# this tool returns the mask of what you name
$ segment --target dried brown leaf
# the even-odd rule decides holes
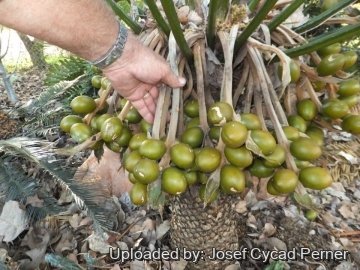
[[[28,219],[26,213],[20,206],[19,202],[11,200],[6,202],[1,213],[0,220],[0,236],[3,236],[3,241],[8,242],[12,241],[21,233],[27,228],[28,224]]]
[[[276,229],[274,225],[270,223],[266,223],[264,226],[262,233],[259,238],[261,239],[266,238],[267,238],[274,235],[276,233]]]
[[[352,218],[350,219],[355,219],[355,216],[352,210],[351,205],[347,204],[343,204],[338,210],[341,215],[345,218],[347,219]]]

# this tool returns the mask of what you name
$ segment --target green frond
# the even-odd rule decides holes
[[[135,34],[139,34],[140,33],[142,29],[140,25],[136,22],[131,19],[113,0],[106,0],[106,1],[111,8],[118,17],[128,25]]]
[[[41,160],[53,155],[53,153],[51,150],[51,143],[41,140],[23,137],[17,137],[5,140],[0,140],[0,152],[4,152],[5,156],[11,156],[20,157],[39,165]]]
[[[24,134],[28,136],[32,136],[37,135],[35,136],[45,137],[47,134],[55,132],[59,129],[59,125],[62,118],[67,115],[71,114],[71,109],[68,107],[63,107],[59,106],[44,112],[41,111],[31,116],[31,117],[26,123],[23,128]]]
[[[235,52],[238,52],[240,48],[244,45],[249,37],[254,33],[256,29],[262,22],[263,21],[274,6],[276,4],[277,0],[267,0],[260,9],[256,16],[251,19],[249,24],[247,26],[237,38],[235,44]]]
[[[31,224],[32,223],[35,222],[44,218],[47,216],[56,215],[60,213],[65,211],[64,207],[62,207],[57,204],[57,200],[53,197],[49,196],[44,195],[46,194],[40,194],[43,195],[38,197],[43,201],[43,203],[42,207],[35,207],[31,205],[27,205],[26,208],[26,212]]]
[[[164,0],[160,0],[167,18],[167,19],[176,41],[181,51],[190,63],[192,61],[193,57],[192,52],[190,48],[185,39],[184,34],[181,28],[180,24],[176,11],[173,1]]]
[[[343,42],[352,38],[360,35],[360,23],[356,23],[358,24],[344,26],[344,27],[337,29],[309,39],[307,43],[301,45],[284,51],[289,57],[295,57],[309,53],[338,42]]]
[[[145,0],[146,3],[153,16],[156,21],[158,25],[164,33],[168,36],[169,36],[170,32],[170,27],[162,16],[160,11],[157,6],[155,0]]]
[[[80,209],[84,210],[93,221],[94,228],[97,232],[101,232],[103,228],[112,229],[115,222],[113,213],[109,213],[106,209],[103,209],[99,203],[105,200],[107,194],[104,188],[98,182],[88,178],[84,179],[85,172],[77,172],[77,179],[73,179],[77,168],[69,167],[65,159],[58,159],[51,150],[50,143],[34,139],[26,138],[14,138],[7,140],[0,140],[0,151],[4,152],[8,155],[18,156],[33,162],[41,169],[50,174],[56,182],[71,192],[76,203]]]
[[[80,176],[79,172],[77,175],[78,179],[74,180],[75,170],[64,165],[66,161],[64,160],[43,160],[40,165],[43,169],[51,174],[57,182],[71,192],[76,203],[80,209],[84,210],[93,221],[93,226],[96,231],[101,232],[103,228],[112,229],[114,225],[114,220],[111,219],[111,213],[109,213],[99,205],[99,202],[104,201],[106,194],[104,187],[100,186],[95,180],[95,182],[89,179],[86,180]]]
[[[29,104],[27,104],[19,108],[18,111],[21,115],[25,115],[29,113],[31,113],[35,110],[40,110],[49,103],[54,101],[54,96],[58,95],[61,92],[69,87],[70,82],[66,81],[63,81],[51,86],[45,91],[40,94],[39,97],[34,100]]]
[[[21,107],[17,110],[19,114],[26,118],[26,122],[23,128],[24,134],[27,136],[37,135],[43,137],[50,132],[57,132],[61,119],[66,115],[71,114],[71,110],[69,105],[72,99],[77,96],[90,93],[89,92],[92,88],[90,75],[82,75],[71,81],[62,81],[54,85],[49,87],[47,91],[43,92],[39,97],[31,102],[31,103]]]
[[[5,200],[17,200],[21,202],[21,203],[25,203],[27,197],[35,195],[38,188],[39,187],[35,179],[26,176],[23,170],[18,168],[12,163],[10,159],[6,158],[0,158],[0,182],[1,190],[0,194],[5,197]]]
[[[220,12],[228,9],[228,3],[227,1],[215,0],[211,0],[209,6],[209,10],[207,27],[206,32],[207,41],[209,45],[209,47],[213,49],[215,45],[216,30],[216,26],[217,18],[220,18],[219,14],[224,15],[222,14],[226,12]]]
[[[261,0],[250,0],[248,4],[248,7],[251,12],[254,12],[256,8],[260,1]]]
[[[27,176],[24,170],[18,166],[17,162],[14,162],[13,158],[7,157],[0,157],[0,182],[1,192],[0,194],[4,197],[6,201],[11,200],[16,200],[25,205],[28,197],[38,195],[43,201],[42,207],[34,207],[30,205],[26,205],[26,212],[30,222],[34,222],[43,218],[49,215],[55,215],[65,210],[57,204],[57,200],[50,196],[41,193],[40,188],[39,181],[36,179]]]
[[[69,56],[71,57],[61,60],[58,61],[60,62],[50,67],[47,76],[45,80],[46,85],[52,86],[60,82],[65,80],[69,81],[73,80],[83,74],[88,70],[89,70],[90,64],[84,60],[73,56]]]
[[[91,87],[91,80],[90,75],[81,75],[68,82],[66,79],[65,79],[51,86],[45,91],[40,94],[39,97],[34,100],[30,103],[23,106],[18,109],[18,112],[22,115],[30,114],[37,110],[44,110],[44,107],[49,105],[53,106],[53,104],[56,101],[62,102],[66,97],[68,99],[88,92]]]
[[[342,0],[344,1],[339,1],[339,3],[335,5],[331,8],[312,18],[304,24],[294,29],[296,32],[301,33],[308,31],[317,27],[323,23],[326,20],[353,3],[357,1],[355,0]]]
[[[52,266],[60,269],[69,270],[81,270],[83,269],[79,267],[79,265],[69,259],[62,256],[49,253],[48,252],[45,256],[45,261]]]
[[[75,97],[81,95],[89,93],[89,92],[92,88],[91,81],[91,76],[86,76],[82,77],[79,77],[77,82],[72,85],[64,89],[65,90],[56,97],[56,98],[60,100],[65,99],[63,104],[70,104],[71,100]]]
[[[275,30],[277,26],[278,26],[283,22],[297,10],[305,1],[306,0],[294,0],[284,9],[276,16],[272,19],[268,25],[270,31],[271,31]]]

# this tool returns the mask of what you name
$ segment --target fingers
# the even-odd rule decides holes
[[[156,94],[158,91],[154,86],[143,98],[145,104],[148,108],[150,112],[154,115],[156,111],[156,103],[157,99],[154,99],[153,95],[157,95]],[[153,94],[151,93],[152,91],[153,93]]]
[[[132,102],[132,104],[138,111],[144,119],[145,120],[149,123],[152,124],[154,120],[154,112],[151,112],[146,104],[144,99],[140,99]],[[151,96],[150,98],[152,99]],[[155,108],[155,103],[154,106]]]
[[[186,84],[186,80],[185,78],[179,77],[174,74],[169,67],[168,67],[166,71],[164,76],[162,77],[161,81],[167,85],[173,88],[178,88],[182,87]]]
[[[159,92],[158,88],[154,86],[155,87],[153,87],[149,90],[149,94],[150,93],[152,97],[156,104],[157,100],[158,96],[159,96]]]

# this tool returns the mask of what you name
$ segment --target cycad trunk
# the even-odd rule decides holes
[[[228,196],[221,197],[215,202],[204,208],[204,203],[200,200],[197,192],[190,191],[172,200],[171,205],[173,214],[171,224],[171,243],[173,248],[179,248],[181,252],[186,248],[186,250],[191,250],[204,251],[204,259],[195,264],[190,262],[188,264],[187,269],[211,269],[213,270],[222,269],[234,262],[229,261],[211,260],[207,257],[212,255],[212,250],[239,250],[238,239],[237,215],[234,209],[235,198]]]

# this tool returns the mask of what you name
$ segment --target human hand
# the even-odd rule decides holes
[[[175,75],[171,70],[167,62],[161,57],[148,48],[141,44],[130,32],[122,55],[118,60],[108,67],[103,70],[104,74],[111,82],[115,90],[119,92],[120,95],[129,100],[147,122],[153,123],[157,99],[159,93],[158,89],[158,85],[163,83],[173,88],[178,88],[184,86],[186,82],[186,80]]]

